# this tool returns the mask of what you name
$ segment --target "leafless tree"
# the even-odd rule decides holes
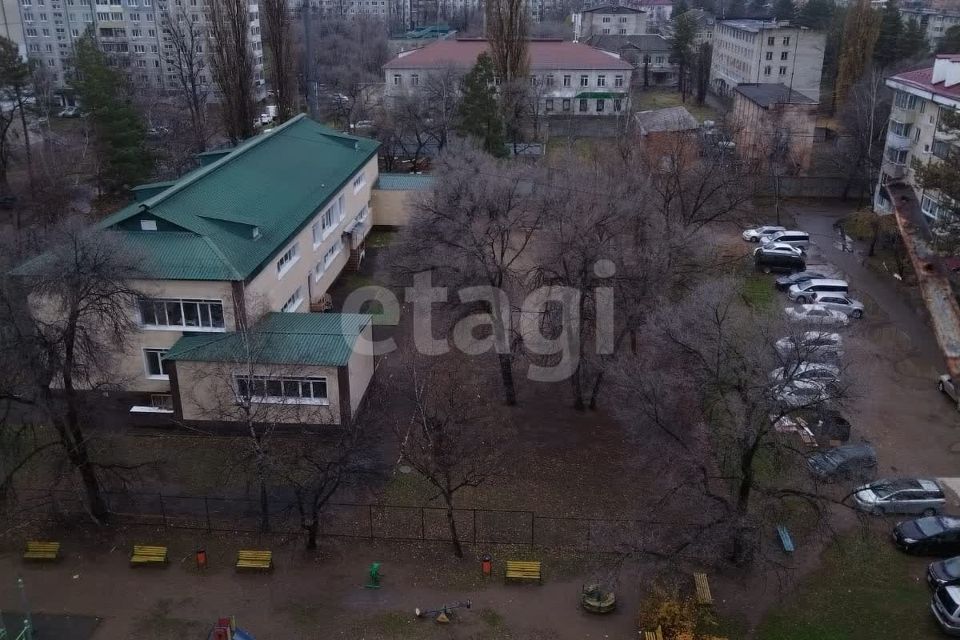
[[[892,100],[892,92],[885,84],[886,73],[871,68],[866,71],[861,79],[851,87],[843,104],[839,105],[838,119],[842,127],[842,133],[836,138],[831,161],[846,179],[843,196],[847,198],[856,186],[860,198],[876,184],[885,145],[886,128]]]
[[[527,39],[529,30],[529,19],[526,3],[522,0],[490,0],[486,5],[486,34],[495,68],[504,86],[516,81],[524,81],[528,75],[529,63],[529,56]]]
[[[279,122],[289,119],[296,112],[298,105],[295,77],[291,5],[285,0],[262,0],[259,5],[261,15],[265,21],[264,41],[269,51],[269,61],[271,85],[275,93]]]
[[[253,57],[249,39],[250,22],[249,15],[249,4],[244,0],[209,0],[207,4],[209,29],[207,45],[210,53],[212,75],[219,91],[224,129],[231,142],[237,143],[253,135],[256,113]]]
[[[164,49],[165,64],[169,67],[173,68],[178,86],[178,98],[189,114],[192,145],[195,152],[206,151],[209,133],[207,123],[207,107],[210,91],[207,64],[207,57],[204,52],[211,44],[206,36],[204,24],[193,18],[204,14],[188,12],[185,7],[165,4],[160,12],[161,22],[170,47]]]

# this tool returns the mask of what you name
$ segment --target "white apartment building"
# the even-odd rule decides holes
[[[875,199],[875,208],[882,212],[891,212],[891,204],[881,186],[889,182],[904,182],[912,188],[924,214],[932,221],[943,215],[939,193],[923,190],[914,182],[914,171],[911,166],[914,160],[924,163],[939,161],[960,144],[955,135],[937,130],[941,115],[946,111],[960,111],[960,55],[938,55],[933,67],[900,73],[887,79],[886,84],[895,91],[880,174]]]
[[[916,9],[900,8],[899,13],[904,20],[910,20],[919,24],[923,29],[931,47],[935,47],[939,41],[950,27],[960,24],[960,12],[934,9]]]
[[[742,83],[780,83],[818,102],[826,38],[824,33],[801,27],[792,26],[786,21],[744,20],[717,21],[714,31],[710,84],[712,90],[721,95],[729,95],[733,88]]]
[[[49,70],[58,88],[63,89],[69,86],[69,68],[75,41],[91,28],[102,49],[121,68],[127,71],[132,81],[139,86],[161,91],[176,89],[178,85],[173,58],[176,50],[164,34],[164,21],[188,20],[201,26],[207,23],[206,0],[97,0],[95,4],[87,0],[21,0],[17,7],[22,25],[22,42],[28,57]],[[255,77],[261,96],[265,94],[259,9],[256,0],[251,0],[249,36],[255,64]],[[212,84],[212,78],[208,72],[201,80]],[[199,47],[207,48],[204,41]]]
[[[614,116],[626,114],[629,106],[630,85],[633,66],[616,54],[578,43],[555,40],[534,40],[529,41],[530,81],[535,90],[539,111],[545,115],[588,116]],[[385,94],[388,100],[401,95],[416,95],[420,87],[425,85],[430,75],[452,68],[465,73],[475,64],[478,56],[489,49],[486,39],[466,39],[462,40],[441,40],[421,48],[403,52],[384,65],[385,83]]]
[[[585,41],[592,36],[603,35],[641,35],[646,33],[646,15],[644,11],[626,6],[603,5],[581,10],[572,14],[575,41]]]

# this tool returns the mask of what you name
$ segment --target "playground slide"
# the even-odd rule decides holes
[[[243,629],[238,628],[233,631],[233,640],[255,640],[255,638]]]

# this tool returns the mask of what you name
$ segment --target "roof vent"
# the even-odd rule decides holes
[[[141,230],[146,231],[157,231],[157,224],[156,220],[150,219],[141,219],[140,224]]]
[[[260,228],[258,226],[254,226],[253,228],[252,226],[252,238],[255,239],[259,238],[261,234]]]

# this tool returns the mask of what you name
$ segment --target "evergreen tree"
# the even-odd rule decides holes
[[[762,17],[766,15],[767,9],[767,0],[750,0],[748,7],[747,6],[748,12],[751,17]]]
[[[925,31],[918,22],[911,20],[907,20],[898,47],[900,59],[905,60],[924,57],[928,52],[928,44]]]
[[[677,0],[673,5],[671,16],[678,16],[683,14],[687,12],[690,8],[685,0]]]
[[[960,54],[960,25],[954,25],[947,29],[943,37],[938,44],[935,53],[940,54]]]
[[[140,115],[132,105],[127,89],[125,76],[118,70],[110,66],[104,54],[98,47],[92,33],[88,31],[75,45],[74,64],[76,75],[74,82],[83,107],[90,115],[101,160],[98,178],[99,186],[108,190],[117,190],[125,186],[131,186],[149,177],[153,166],[153,159],[145,146],[146,130]]]
[[[797,16],[797,11],[793,0],[776,0],[773,8],[774,16],[777,20],[783,20],[794,21]]]
[[[481,53],[472,69],[463,79],[462,92],[463,96],[459,108],[458,132],[462,135],[470,137],[477,141],[485,151],[497,157],[504,157],[507,153],[504,140],[504,127],[496,97],[494,69],[491,57],[486,53]]]
[[[684,103],[689,90],[688,75],[694,61],[695,52],[694,47],[698,26],[692,15],[679,15],[673,18],[673,33],[669,41],[670,47],[670,61],[678,66],[678,87],[681,93],[681,98]]]
[[[878,37],[874,48],[873,59],[876,65],[882,69],[899,60],[901,56],[901,39],[904,31],[904,27],[900,17],[899,10],[895,0],[888,0],[881,13]]]
[[[746,5],[745,0],[718,0],[725,6],[725,18],[729,19],[736,18],[743,18],[746,14]]]
[[[798,24],[817,30],[824,30],[828,28],[831,23],[836,7],[833,0],[808,0],[800,9],[798,13]]]

